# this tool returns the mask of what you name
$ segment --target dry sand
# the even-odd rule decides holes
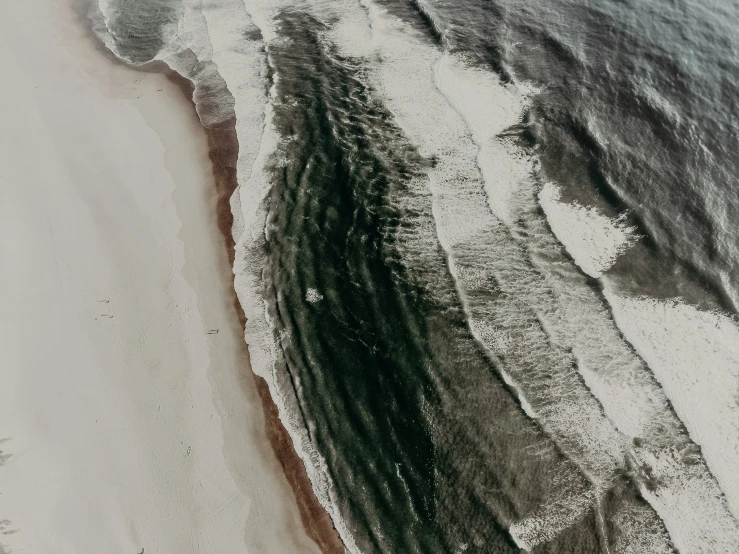
[[[114,63],[99,52],[69,6],[54,0],[25,0],[0,3],[0,101],[4,111],[0,125],[0,442],[0,503],[0,542],[8,552],[96,554],[163,554],[319,551],[304,530],[295,497],[268,440],[263,413],[234,304],[229,261],[214,215],[216,204],[207,140],[180,88],[160,74],[135,72]]]

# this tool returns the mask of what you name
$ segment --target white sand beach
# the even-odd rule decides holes
[[[98,50],[67,1],[27,0],[0,3],[0,67],[2,71],[0,141],[0,441],[0,465],[0,517],[0,552],[99,554],[278,553],[319,551],[302,526],[295,496],[268,441],[264,418],[233,303],[230,266],[215,220],[215,201],[206,138],[181,90],[160,74],[136,72],[113,62]]]

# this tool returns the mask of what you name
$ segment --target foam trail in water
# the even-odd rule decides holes
[[[613,265],[619,255],[631,246],[635,240],[634,234],[635,228],[627,226],[624,222],[625,217],[610,218],[601,213],[597,208],[583,206],[576,202],[566,203],[560,201],[561,192],[558,186],[552,183],[546,183],[539,194],[539,202],[546,214],[549,224],[558,240],[562,243],[580,268],[591,277],[598,278]]]

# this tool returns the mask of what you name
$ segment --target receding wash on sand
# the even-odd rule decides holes
[[[9,109],[0,133],[0,338],[3,366],[0,415],[0,487],[0,552],[264,553],[739,553],[739,407],[739,269],[736,134],[739,7],[680,0],[667,5],[571,0],[524,4],[515,0],[64,0],[28,0],[0,6],[0,58],[7,82],[0,99]]]

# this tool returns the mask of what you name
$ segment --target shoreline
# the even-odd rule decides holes
[[[324,554],[343,554],[346,550],[330,517],[314,493],[311,482],[303,463],[296,451],[288,432],[280,420],[277,406],[272,398],[268,385],[264,378],[255,374],[249,363],[249,371],[254,377],[264,413],[267,435],[273,450],[295,495],[305,530]],[[232,234],[233,214],[230,207],[230,199],[238,185],[236,170],[236,162],[238,154],[238,142],[233,119],[217,127],[201,127],[207,137],[217,199],[216,218],[231,269],[235,260],[235,241]],[[161,73],[181,90],[196,117],[192,83],[162,62],[152,64],[147,70]],[[230,280],[231,286],[230,293],[243,337],[247,318],[235,292],[232,272]]]
[[[265,382],[252,373],[244,332],[244,318],[233,287],[233,248],[228,201],[236,178],[227,161],[237,150],[227,128],[205,129],[197,117],[186,80],[177,82],[158,71],[142,71],[126,66],[105,49],[80,17],[80,1],[31,0],[2,6],[0,53],[10,84],[0,96],[12,109],[0,138],[0,250],[8,266],[0,280],[0,300],[6,308],[0,322],[0,343],[8,363],[0,390],[0,436],[4,463],[0,469],[0,519],[3,523],[0,551],[140,552],[158,554],[210,552],[344,552],[337,533],[313,493],[307,474],[278,418]]]

